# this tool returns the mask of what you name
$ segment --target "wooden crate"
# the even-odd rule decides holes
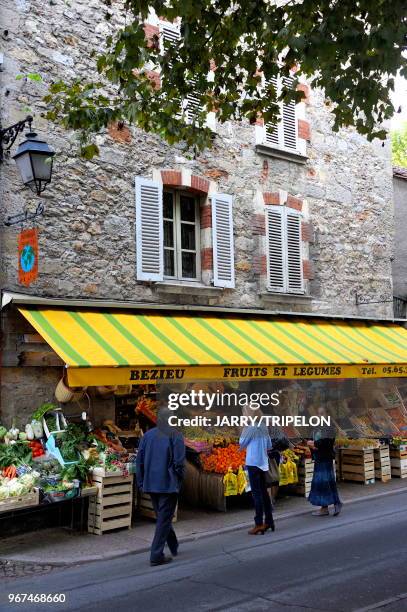
[[[156,519],[156,514],[154,510],[150,495],[146,493],[142,493],[138,493],[137,507],[137,511],[140,516],[142,516],[153,519]],[[177,522],[177,513],[178,507],[177,505],[172,522]]]
[[[290,491],[297,495],[308,497],[310,492],[311,486],[314,470],[314,461],[310,458],[302,458],[298,466],[298,484],[294,485],[288,485]]]
[[[375,478],[384,482],[391,480],[390,450],[388,444],[379,448],[374,449]]]
[[[24,508],[36,506],[39,504],[39,489],[34,489],[29,493],[21,496],[8,498],[0,501],[0,513],[7,512]]]
[[[391,477],[407,478],[407,449],[401,450],[398,448],[391,448],[390,451],[391,473]]]
[[[357,449],[343,448],[341,451],[341,479],[345,481],[358,482],[364,484],[373,484],[375,481],[374,449]]]
[[[89,505],[88,520],[88,531],[94,534],[101,535],[106,532],[114,529],[131,527],[132,513],[133,476],[122,476],[106,477],[93,475],[93,482],[97,487],[98,490],[96,498],[90,499]]]

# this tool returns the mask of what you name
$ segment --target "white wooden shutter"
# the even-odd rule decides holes
[[[136,203],[136,230],[137,280],[159,281],[163,280],[163,218],[162,195],[162,184],[154,181],[139,177],[136,177],[135,181]]]
[[[265,134],[264,135],[264,143],[273,147],[277,147],[281,146],[281,135],[280,137],[281,129],[281,118],[274,124],[266,123],[264,127]],[[267,86],[271,84],[275,89],[277,96],[279,93],[279,81],[277,77],[272,77],[265,82]]]
[[[266,238],[267,250],[266,254],[267,264],[267,283],[269,291],[284,292],[286,288],[285,244],[284,235],[284,207],[268,206],[266,209]]]
[[[283,125],[283,141],[282,143],[285,149],[296,151],[298,147],[297,144],[297,129],[296,108],[296,104],[294,100],[292,100],[288,103],[283,103],[282,107]],[[293,78],[284,78],[283,83],[285,87],[292,88],[294,80]]]
[[[172,46],[177,44],[181,37],[180,28],[179,24],[169,23],[171,22],[166,22],[160,21],[161,45],[161,52],[163,53],[165,48],[163,43],[166,43]]]
[[[215,194],[211,198],[212,214],[213,258],[214,285],[227,288],[234,288],[235,284],[234,273],[234,252],[233,229],[232,200],[232,196],[228,194]]]
[[[287,269],[287,291],[290,293],[299,293],[303,292],[303,279],[301,245],[301,217],[296,211],[286,208],[286,247]]]
[[[203,107],[201,105],[199,97],[193,93],[190,93],[187,97],[184,103],[184,110],[186,117],[187,122],[192,124],[196,122],[198,114],[199,114]],[[192,79],[190,83],[193,85],[195,85],[196,80]]]

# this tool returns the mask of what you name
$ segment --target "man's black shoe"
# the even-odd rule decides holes
[[[162,558],[156,561],[151,561],[150,564],[152,566],[157,566],[166,564],[172,561],[173,560],[172,557],[163,556]]]
[[[170,549],[171,554],[174,558],[175,557],[178,555],[178,547],[175,549]]]

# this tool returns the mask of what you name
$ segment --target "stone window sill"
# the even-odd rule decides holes
[[[213,296],[214,294],[218,294],[222,292],[224,288],[205,285],[199,282],[165,281],[154,283],[154,287],[157,292],[169,294],[183,294],[207,296]]]
[[[267,292],[263,292],[259,294],[262,300],[269,303],[292,304],[301,305],[299,304],[310,305],[313,298],[311,296],[303,294],[279,293]]]
[[[303,155],[299,153],[286,151],[272,147],[268,145],[261,144],[257,144],[255,148],[256,152],[270,157],[277,158],[289,161],[292,161],[299,164],[305,164],[309,157]]]

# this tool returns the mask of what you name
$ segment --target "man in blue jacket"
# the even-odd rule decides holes
[[[158,413],[157,420],[157,426],[148,431],[142,438],[138,451],[136,462],[136,474],[138,487],[144,492],[150,494],[157,519],[155,533],[151,547],[150,560],[152,566],[161,565],[172,561],[172,557],[163,555],[166,542],[172,555],[176,557],[178,550],[178,541],[172,523],[184,474],[185,456],[185,446],[182,434],[168,424],[168,419],[171,413],[167,408],[161,408]]]

